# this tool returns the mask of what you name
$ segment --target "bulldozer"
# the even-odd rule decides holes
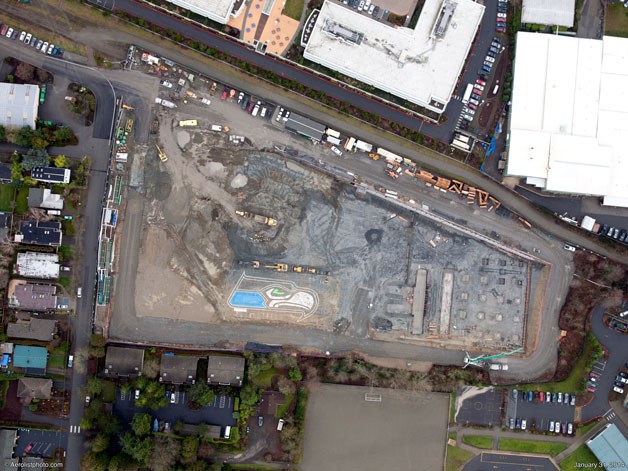
[[[156,146],[160,160],[165,163],[166,162],[168,161],[168,158],[166,154],[162,151],[158,145],[156,145]]]
[[[287,272],[288,270],[288,264],[278,263],[277,264],[271,265],[265,265],[265,268],[272,269],[274,269],[280,272]]]

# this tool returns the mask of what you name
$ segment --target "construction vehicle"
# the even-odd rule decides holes
[[[292,269],[295,272],[299,273],[303,273],[305,271],[304,267],[300,266],[293,266]]]
[[[236,215],[247,218],[252,219],[257,222],[263,224],[270,226],[276,226],[277,222],[274,218],[263,216],[245,211],[236,210]]]
[[[260,262],[258,261],[252,261],[251,264],[253,268],[258,269],[260,266]]]
[[[132,118],[128,118],[126,122],[125,131],[128,133],[132,132],[134,121]]]
[[[178,106],[172,102],[169,101],[161,98],[160,97],[156,97],[155,99],[155,103],[160,104],[165,107],[170,108],[175,108]]]
[[[160,160],[164,163],[168,161],[168,158],[166,154],[162,151],[158,145],[156,145],[156,146]]]
[[[198,125],[198,124],[197,120],[183,120],[179,121],[179,126],[182,127],[193,127]]]
[[[376,161],[380,159],[382,157],[379,154],[375,153],[369,153],[369,158]]]
[[[190,91],[186,91],[186,95],[191,98],[198,99],[199,97],[194,92]]]
[[[287,272],[288,270],[288,264],[278,263],[277,264],[271,265],[266,265],[263,267],[270,269],[274,269],[280,272]]]
[[[210,88],[210,94],[213,96],[217,88],[217,83],[215,82],[213,82],[212,86]]]
[[[210,131],[221,132],[229,132],[230,130],[231,129],[227,126],[215,125],[211,125],[210,129],[212,130]]]

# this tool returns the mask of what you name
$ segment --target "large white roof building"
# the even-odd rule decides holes
[[[625,141],[628,136],[628,39],[605,36],[602,40],[584,39],[544,34],[520,32],[517,37],[517,52],[515,62],[508,151],[507,174],[526,177],[526,182],[553,192],[595,195],[602,196],[604,205],[628,207],[628,146]]]
[[[226,24],[229,19],[236,1],[237,0],[167,0],[171,3],[222,24]]]
[[[391,26],[339,4],[325,1],[305,47],[304,57],[308,59],[438,113],[443,112],[451,97],[482,18],[485,7],[471,0],[426,0],[415,30]]]
[[[523,0],[521,23],[530,23],[546,25],[554,25],[572,28],[574,24],[575,8],[575,0]]]
[[[27,85],[7,83],[0,82],[0,125],[9,128],[21,128],[25,126],[35,129],[39,102],[39,87],[36,85]]]

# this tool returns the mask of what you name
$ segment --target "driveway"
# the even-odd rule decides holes
[[[114,413],[120,417],[125,423],[130,423],[135,413],[147,413],[161,421],[169,422],[172,426],[178,421],[196,425],[202,423],[210,425],[219,425],[222,427],[229,425],[234,426],[236,422],[232,415],[234,406],[232,397],[228,396],[217,395],[213,403],[198,410],[192,410],[187,407],[187,399],[185,393],[179,393],[177,398],[178,402],[175,404],[169,404],[164,409],[153,410],[149,408],[139,408],[135,406],[135,402],[132,393],[128,394],[124,394],[120,389],[116,393],[116,401],[114,405]]]

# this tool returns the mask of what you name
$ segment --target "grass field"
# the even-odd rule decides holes
[[[468,445],[483,449],[492,449],[493,445],[493,439],[491,436],[473,435],[463,435],[463,442]]]
[[[14,189],[11,184],[4,184],[0,186],[0,211],[5,211],[10,212],[13,208],[13,197]]]
[[[278,374],[278,371],[274,368],[270,368],[270,369],[262,371],[256,376],[252,379],[252,383],[257,386],[267,388],[271,388],[272,378]]]
[[[546,454],[551,456],[555,456],[566,449],[569,446],[565,443],[538,441],[502,438],[499,441],[498,449],[504,451],[510,451],[531,453]]]
[[[25,187],[20,189],[19,188],[16,199],[15,212],[18,214],[25,214],[28,210],[28,201],[27,201],[29,189],[28,187]]]
[[[625,8],[622,3],[616,3],[607,6],[607,13],[605,21],[605,34],[613,36],[628,37],[628,8]]]
[[[474,454],[466,450],[448,445],[447,450],[446,471],[457,471],[461,470],[466,462],[473,458]]]
[[[597,425],[598,425],[599,421],[599,418],[598,420],[594,420],[586,425],[578,426],[576,430],[577,436],[582,436],[584,435]]]
[[[595,456],[584,443],[570,455],[559,463],[561,470],[569,471],[577,469],[577,465],[584,469],[595,469],[593,465],[599,465],[599,460]]]
[[[287,0],[283,9],[282,13],[285,15],[298,21],[300,21],[303,10],[304,0]]]

